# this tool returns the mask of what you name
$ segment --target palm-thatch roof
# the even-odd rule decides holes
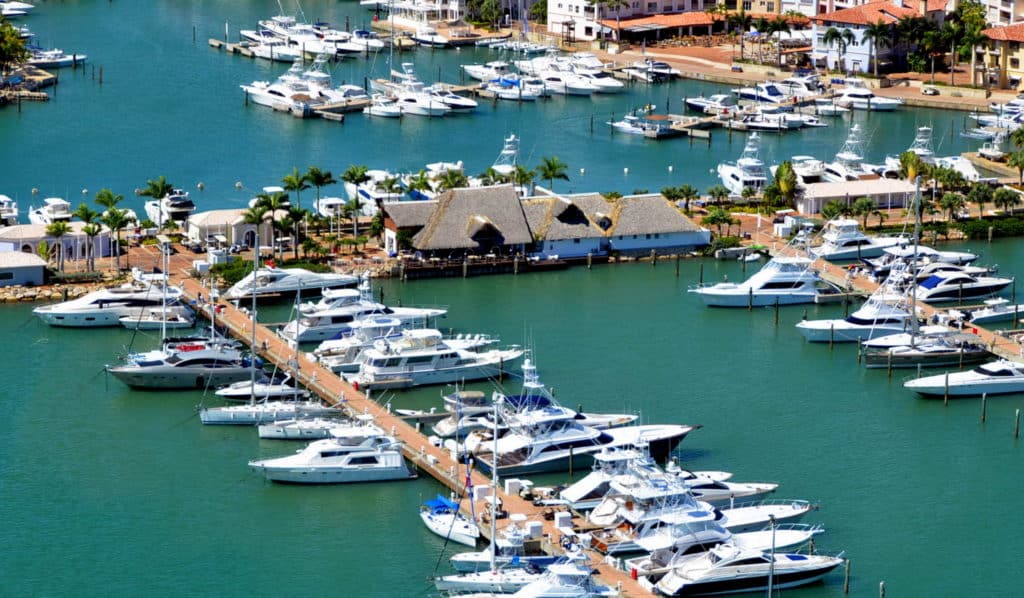
[[[385,215],[392,220],[397,228],[419,228],[426,224],[437,205],[437,200],[413,201],[385,202],[382,206]]]
[[[439,195],[435,201],[436,205],[422,229],[413,237],[413,246],[420,250],[477,249],[487,241],[497,240],[504,246],[527,244],[534,240],[521,203],[515,189],[511,184],[487,187],[454,189]]]

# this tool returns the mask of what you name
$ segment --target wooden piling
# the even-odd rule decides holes
[[[677,253],[675,256],[675,277],[679,279],[680,273],[680,255]]]
[[[779,311],[780,304],[779,297],[776,295],[774,305],[774,324],[776,328],[779,326],[779,321],[780,309]]]
[[[950,373],[946,372],[944,378],[944,405],[948,407],[949,393],[949,374]]]
[[[657,265],[657,255],[656,250],[652,249],[650,255],[651,263],[652,267]]]
[[[593,256],[592,252],[588,252],[587,257],[587,269],[590,270],[592,269],[592,262]]]
[[[829,347],[830,351],[834,346],[834,323],[830,323]]]
[[[1020,415],[1021,411],[1019,408],[1015,410],[1015,417],[1014,436],[1015,440],[1019,438],[1020,422]]]
[[[886,588],[885,583],[886,582],[882,581],[879,584],[879,594],[880,598],[885,598],[886,592]]]
[[[698,284],[702,286],[703,284],[704,264],[702,263],[700,264],[699,273],[699,279]]]
[[[981,408],[981,423],[984,424],[987,418],[987,393],[982,393]]]
[[[843,592],[845,594],[849,594],[851,561],[847,558],[845,565]]]

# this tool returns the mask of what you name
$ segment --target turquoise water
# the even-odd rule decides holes
[[[781,482],[778,497],[816,500],[822,508],[807,519],[829,529],[817,546],[852,558],[852,594],[872,597],[883,579],[891,596],[1016,595],[1024,577],[1014,558],[1024,551],[1018,503],[1020,443],[1012,438],[1013,414],[1022,397],[993,398],[982,426],[978,401],[925,402],[903,391],[897,378],[856,366],[854,347],[808,346],[793,329],[804,308],[783,309],[776,329],[771,310],[709,310],[681,292],[696,281],[700,262],[686,261],[676,279],[673,264],[631,264],[513,277],[382,283],[388,300],[451,306],[447,325],[466,332],[489,332],[532,349],[543,379],[565,403],[602,411],[639,411],[645,421],[704,424],[680,446],[686,467],[734,471],[736,480]],[[193,413],[203,394],[132,392],[101,372],[127,346],[146,347],[155,341],[120,330],[62,330],[45,327],[20,305],[0,308],[0,338],[5,339],[3,406],[10,434],[0,445],[0,552],[6,595],[249,595],[335,593],[365,596],[428,595],[443,543],[422,528],[415,507],[440,488],[433,480],[324,489],[271,486],[245,468],[249,459],[289,452],[294,446],[256,439],[252,430],[202,427]],[[241,206],[254,189],[277,180],[292,167],[316,164],[339,172],[350,163],[409,169],[430,161],[464,159],[470,172],[486,168],[511,130],[522,136],[525,163],[556,153],[571,166],[572,181],[557,189],[626,191],[688,182],[705,188],[714,182],[708,170],[741,150],[742,137],[716,133],[712,146],[614,137],[589,120],[650,102],[676,109],[683,96],[722,88],[691,82],[636,88],[622,97],[581,100],[558,98],[536,106],[486,105],[475,116],[393,123],[350,118],[344,125],[293,119],[244,103],[237,84],[272,77],[285,68],[215,52],[204,40],[276,12],[275,2],[48,2],[28,22],[48,43],[87,54],[103,72],[103,86],[86,71],[65,71],[54,102],[0,111],[0,190],[30,205],[31,191],[75,197],[107,185],[126,195],[160,173],[182,186],[207,185],[196,197],[203,208]],[[854,115],[871,135],[870,161],[905,148],[918,124],[934,125],[941,154],[968,147],[947,132],[964,124],[962,113],[909,109],[895,115]],[[775,162],[795,153],[829,156],[841,145],[846,131],[835,127],[764,139],[765,158]],[[415,54],[418,71],[456,81],[458,61],[487,60],[492,54],[472,50]],[[1021,274],[1019,241],[969,245],[1005,272]],[[352,3],[306,2],[306,14],[335,21],[366,18]],[[352,81],[387,71],[382,59],[344,63],[335,76]],[[433,387],[393,397],[397,407],[425,408],[436,404],[441,390]],[[704,261],[706,280],[743,277],[738,263]],[[833,574],[824,584],[795,593],[809,597],[842,595],[842,574]],[[809,318],[842,314],[842,306],[811,307]],[[264,310],[265,319],[282,320],[288,306]]]

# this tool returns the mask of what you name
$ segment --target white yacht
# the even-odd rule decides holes
[[[846,79],[845,86],[840,95],[835,98],[835,104],[844,107],[861,110],[886,111],[892,111],[904,103],[898,99],[876,96],[865,86],[862,80],[856,79]]]
[[[467,75],[476,80],[484,82],[490,81],[506,75],[510,73],[509,64],[504,61],[491,61],[484,64],[468,64],[460,66]]]
[[[658,594],[668,596],[693,596],[740,592],[761,592],[796,587],[816,582],[846,561],[840,557],[810,554],[766,552],[755,550],[746,550],[730,545],[720,545],[705,553],[683,556],[669,563],[669,570],[654,587]]]
[[[430,329],[403,330],[402,338],[393,342],[377,340],[373,347],[363,351],[358,372],[354,374],[346,374],[344,378],[358,388],[406,388],[423,385],[468,381],[496,377],[525,352],[520,348],[496,349],[478,352],[452,348],[444,342],[440,331]]]
[[[647,58],[643,60],[633,62],[621,71],[626,74],[629,78],[644,81],[650,83],[658,83],[667,81],[681,74],[679,70],[674,68],[668,63]]]
[[[786,78],[776,83],[780,90],[792,98],[804,99],[816,96],[822,94],[823,88],[819,76],[814,74],[803,76],[795,76]]]
[[[382,94],[374,94],[371,99],[371,104],[363,108],[363,113],[367,115],[385,118],[400,118],[402,115],[401,107],[394,102],[394,99]]]
[[[814,257],[832,261],[855,260],[878,257],[882,255],[885,249],[907,244],[908,239],[902,236],[890,237],[869,237],[862,232],[857,219],[833,219],[828,222],[822,235],[822,244],[809,248],[809,253]]]
[[[542,80],[545,87],[549,92],[562,95],[567,95],[588,96],[592,94],[596,91],[596,87],[588,81],[570,72],[566,72],[555,70],[545,70],[538,73],[536,76]]]
[[[129,353],[122,365],[106,366],[106,371],[132,388],[156,389],[206,389],[239,381],[249,377],[253,366],[252,358],[243,356],[234,341],[194,339],[185,341],[165,342],[160,349],[141,353]]]
[[[494,555],[491,546],[482,551],[458,553],[452,556],[450,561],[455,571],[462,573],[488,571],[492,565],[503,569],[511,567],[533,567],[544,569],[558,561],[559,557],[540,552],[527,551],[526,540],[535,539],[528,536],[527,530],[521,525],[526,519],[526,514],[514,513],[509,516],[511,523],[497,533],[494,545]]]
[[[702,95],[685,99],[686,106],[692,110],[707,114],[722,115],[730,114],[736,111],[738,107],[733,96],[729,94],[714,94],[706,97]]]
[[[424,46],[440,48],[445,48],[450,46],[450,40],[438,33],[436,29],[427,25],[425,25],[418,28],[414,34],[412,34],[411,39],[420,45]]]
[[[825,180],[825,163],[811,156],[801,155],[797,155],[792,157],[790,161],[799,185],[805,186],[809,184],[821,182]]]
[[[302,59],[302,49],[296,46],[290,46],[285,40],[274,37],[266,37],[256,44],[248,47],[256,57],[275,62],[294,62]]]
[[[161,229],[164,224],[171,221],[175,222],[180,226],[184,226],[190,216],[197,208],[190,198],[189,193],[180,189],[174,189],[163,198],[155,199],[151,198],[144,203],[144,208],[147,218],[157,224]]]
[[[1024,362],[1016,362],[1002,359],[981,365],[969,371],[949,373],[913,379],[904,383],[904,387],[926,396],[945,396],[956,397],[1020,393],[1024,393]]]
[[[740,98],[768,104],[778,104],[789,100],[792,96],[787,94],[774,82],[757,83],[754,87],[748,87],[731,90]]]
[[[466,113],[474,111],[478,107],[478,103],[473,99],[456,94],[445,84],[438,83],[424,88],[425,92],[429,93],[432,98],[447,106],[448,110],[453,113]]]
[[[289,375],[279,376],[261,375],[254,381],[248,380],[237,382],[219,389],[213,394],[229,401],[242,401],[290,398],[296,400],[300,398],[307,399],[310,393],[304,389],[299,389]]]
[[[0,194],[0,227],[5,225],[10,226],[18,224],[18,207],[16,201],[6,195]]]
[[[902,267],[892,273],[861,307],[844,319],[801,320],[796,326],[808,342],[859,342],[909,330],[915,327],[916,309],[911,307],[908,295],[902,288]]]
[[[359,290],[347,289],[325,290],[323,299],[317,305],[306,304],[299,317],[289,322],[279,330],[279,335],[292,342],[305,342],[322,341],[354,332],[353,324],[364,319],[382,316],[399,321],[398,328],[405,328],[415,324],[428,325],[437,318],[446,316],[446,309],[405,307],[389,307],[374,300],[368,277],[364,277]]]
[[[293,294],[300,290],[317,292],[326,289],[355,286],[360,279],[353,275],[334,273],[316,273],[300,268],[282,268],[263,266],[257,272],[249,274],[226,291],[223,296],[227,300],[238,300],[255,294],[262,297],[286,294]]]
[[[818,297],[841,292],[836,286],[823,280],[813,266],[814,260],[809,258],[780,256],[774,258],[767,263],[756,273],[742,283],[724,282],[690,288],[688,292],[698,294],[706,305],[721,307],[758,307],[807,303],[814,303]]]
[[[608,94],[609,93],[619,93],[625,89],[625,84],[616,79],[610,74],[602,70],[589,69],[576,66],[572,66],[570,71],[578,77],[591,85],[594,89],[594,93]]]
[[[724,186],[734,195],[739,195],[748,187],[759,190],[767,184],[767,174],[763,163],[759,156],[759,147],[760,139],[758,133],[750,133],[740,158],[735,162],[725,162],[718,165],[717,172]]]
[[[394,104],[400,108],[403,115],[408,115],[432,117],[442,117],[449,113],[452,109],[446,103],[436,98],[429,93],[423,90],[411,90],[403,89],[395,92],[394,97]]]
[[[61,49],[34,49],[30,50],[30,57],[25,63],[43,69],[50,69],[68,67],[84,64],[87,60],[88,56],[84,54],[68,53]]]
[[[826,163],[824,169],[824,179],[830,182],[838,182],[859,180],[865,178],[875,178],[879,177],[868,165],[863,164],[863,142],[859,123],[851,126],[846,142],[837,153],[833,162]]]
[[[984,301],[984,307],[980,309],[969,312],[970,322],[974,324],[986,324],[1007,321],[1011,321],[1024,317],[1024,304],[1018,304],[1014,305],[1004,298],[992,298]]]
[[[524,78],[509,75],[484,83],[482,89],[492,94],[498,99],[514,101],[535,101],[539,98],[547,95],[546,89],[540,79]]]
[[[344,435],[344,428],[363,426],[375,426],[373,416],[366,414],[361,414],[350,420],[339,417],[296,417],[268,422],[257,426],[259,438],[283,440],[314,440],[332,437],[335,430]]]
[[[385,46],[384,41],[378,38],[375,32],[371,30],[362,29],[358,29],[351,32],[351,43],[361,46],[365,52],[380,52]]]
[[[43,200],[43,206],[30,208],[28,215],[30,223],[35,224],[48,225],[58,221],[69,222],[72,217],[71,203],[64,199],[55,197],[51,197]]]
[[[323,366],[338,374],[357,374],[363,361],[363,353],[372,348],[380,341],[391,344],[403,342],[403,331],[409,328],[412,322],[403,322],[394,318],[384,317],[374,317],[352,323],[352,332],[338,339],[330,339],[323,342],[311,355]],[[498,343],[497,339],[486,335],[460,334],[443,338],[442,341],[450,350],[476,352],[486,347]]]
[[[933,268],[927,268],[932,265],[943,264],[958,266],[970,264],[977,259],[979,255],[969,252],[941,251],[925,246],[906,243],[900,245],[886,248],[880,257],[861,260],[871,271],[872,275],[879,279],[887,277],[893,266],[898,263],[908,264],[910,269],[916,267],[920,273],[923,268],[925,273],[930,274],[937,271]],[[967,273],[978,274],[988,273],[987,268]]]
[[[126,328],[132,330],[151,330],[189,329],[195,327],[195,314],[190,308],[184,305],[170,305],[166,306],[142,308],[135,314],[124,315],[119,318],[119,323]]]
[[[394,201],[400,200],[405,191],[401,189],[401,177],[397,174],[388,171],[377,169],[371,169],[365,172],[367,178],[366,182],[357,185],[350,182],[343,183],[347,195],[350,200],[358,198],[362,202],[371,205],[375,205],[379,202]],[[394,184],[390,190],[385,186],[389,183]]]
[[[384,435],[378,429],[375,433],[370,426],[347,428],[348,433],[341,433],[326,439],[316,440],[293,455],[249,462],[251,468],[264,474],[268,480],[280,483],[307,484],[330,484],[372,482],[415,479],[418,475],[408,467],[398,441],[393,437]]]
[[[998,293],[1009,286],[1014,282],[1012,278],[973,275],[960,272],[937,272],[919,283],[915,291],[917,300],[929,303],[955,301],[966,299],[988,298]]]
[[[74,327],[88,327],[119,326],[123,317],[141,318],[147,309],[159,309],[165,302],[163,282],[154,282],[139,270],[135,268],[132,281],[119,286],[106,288],[91,292],[81,297],[57,304],[39,306],[33,309],[33,313],[50,326]],[[166,302],[173,304],[179,300],[182,292],[179,286],[167,286]]]
[[[419,511],[421,519],[430,531],[450,541],[474,547],[480,536],[480,530],[474,522],[460,513],[458,504],[438,494],[436,498],[426,501]]]

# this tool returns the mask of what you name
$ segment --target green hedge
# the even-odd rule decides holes
[[[1017,217],[1003,217],[1005,218],[978,220],[967,220],[955,223],[954,226],[970,239],[987,239],[989,228],[993,228],[993,237],[1007,237],[1024,236],[1024,219]]]

